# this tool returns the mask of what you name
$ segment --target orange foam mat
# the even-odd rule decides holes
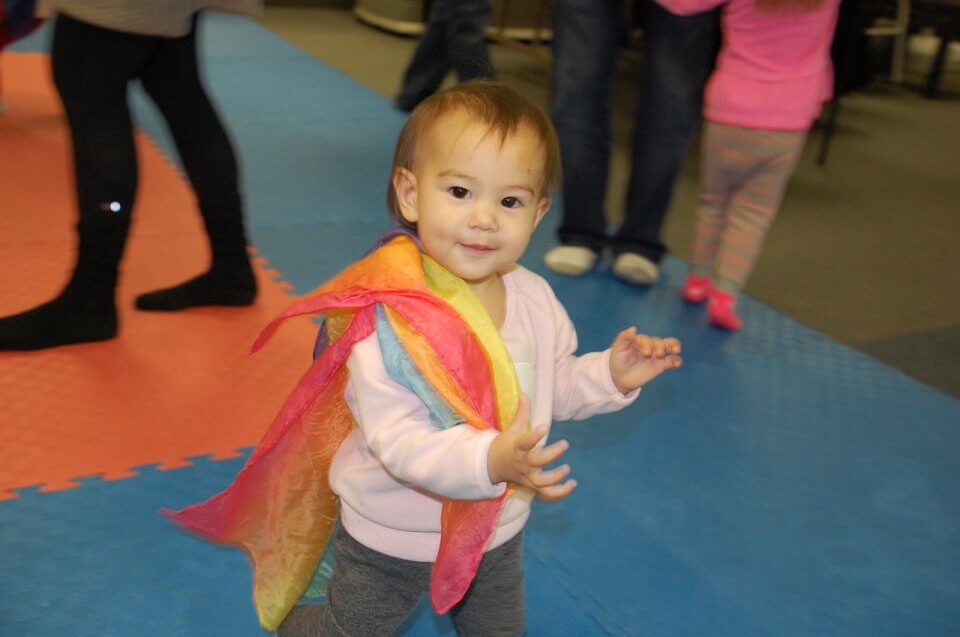
[[[308,363],[316,326],[307,319],[293,320],[255,357],[247,353],[262,326],[292,301],[287,287],[261,258],[256,260],[261,295],[251,308],[200,308],[174,313],[141,312],[132,308],[135,294],[179,282],[201,271],[207,264],[207,247],[191,190],[174,165],[142,134],[138,134],[140,181],[132,231],[123,263],[119,294],[120,336],[110,341],[24,353],[0,352],[0,499],[15,497],[17,488],[39,485],[42,492],[79,486],[74,478],[97,475],[110,480],[135,475],[131,468],[154,463],[164,470],[187,464],[186,457],[211,454],[215,459],[236,456],[238,448],[254,445]],[[22,311],[53,297],[67,280],[75,252],[75,210],[69,140],[59,102],[50,82],[46,55],[6,53],[0,58],[9,112],[0,117],[0,316]]]

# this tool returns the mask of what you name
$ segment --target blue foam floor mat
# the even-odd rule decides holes
[[[708,328],[702,311],[678,300],[684,265],[669,258],[663,284],[645,291],[619,283],[604,268],[577,280],[544,273],[541,264],[560,213],[558,206],[539,230],[523,263],[548,277],[578,327],[582,351],[603,348],[622,327],[635,323],[648,333],[677,335],[684,341],[685,368],[652,383],[633,407],[619,413],[554,427],[572,443],[568,458],[581,486],[563,503],[538,504],[527,530],[525,551],[529,635],[960,635],[960,403],[746,298],[744,304],[745,330],[729,335]],[[0,502],[0,636],[103,635],[260,635],[250,600],[250,572],[242,556],[183,535],[156,515],[160,506],[179,507],[223,489],[243,462],[199,460],[192,467],[163,472],[147,468],[134,478],[112,482],[86,480],[81,488],[44,495],[27,489],[17,499]],[[241,156],[253,244],[298,292],[306,292],[364,252],[389,223],[383,206],[393,144],[404,118],[385,100],[246,19],[209,14],[202,25],[205,74]],[[422,603],[401,632],[411,636],[454,635],[449,620],[434,617]],[[134,101],[138,123],[172,155],[162,122],[139,94]],[[43,49],[46,30],[17,45],[20,50]]]

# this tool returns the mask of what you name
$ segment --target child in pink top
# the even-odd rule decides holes
[[[705,97],[701,185],[691,269],[682,292],[687,301],[697,303],[709,299],[708,312],[713,325],[734,331],[743,325],[736,311],[736,300],[753,269],[768,230],[779,209],[785,188],[801,154],[807,133],[823,103],[831,97],[833,77],[829,53],[841,0],[656,0],[673,13],[690,14],[722,6],[721,22],[724,41],[716,68],[707,85]]]
[[[466,283],[499,330],[525,395],[512,425],[502,431],[477,429],[465,423],[444,429],[432,421],[430,409],[413,391],[395,381],[387,370],[376,332],[353,346],[347,365],[350,377],[344,397],[357,424],[336,452],[330,471],[330,484],[340,500],[340,520],[332,535],[338,561],[328,588],[328,604],[296,606],[277,634],[391,634],[429,585],[431,563],[436,559],[441,535],[441,499],[479,500],[500,497],[511,482],[517,486],[508,497],[470,590],[453,611],[456,625],[462,634],[521,635],[525,628],[520,540],[534,494],[555,500],[567,496],[575,486],[568,466],[545,469],[568,449],[565,440],[543,446],[553,419],[583,418],[629,406],[643,384],[681,364],[679,340],[643,337],[632,327],[620,333],[608,350],[575,356],[577,341],[573,325],[545,280],[517,264],[533,232],[550,207],[550,188],[559,158],[552,126],[537,108],[512,91],[492,82],[469,82],[436,94],[417,107],[400,134],[390,193],[390,212],[400,223],[416,231],[425,253]]]

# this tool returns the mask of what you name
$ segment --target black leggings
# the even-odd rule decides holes
[[[85,224],[94,232],[114,228],[125,235],[137,187],[137,164],[127,90],[130,81],[138,78],[166,121],[199,202],[209,232],[218,226],[243,227],[236,159],[228,136],[202,85],[198,69],[195,18],[190,33],[177,39],[139,35],[97,27],[60,14],[56,22],[52,54],[53,79],[65,107],[72,137],[80,220],[81,238]],[[104,209],[117,210],[118,204],[124,224],[105,225],[102,220]]]

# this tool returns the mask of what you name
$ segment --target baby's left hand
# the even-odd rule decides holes
[[[682,364],[680,340],[673,338],[661,338],[638,334],[635,327],[631,327],[618,334],[611,347],[610,367],[613,380],[619,390],[625,394],[637,389],[667,370],[679,368]]]

